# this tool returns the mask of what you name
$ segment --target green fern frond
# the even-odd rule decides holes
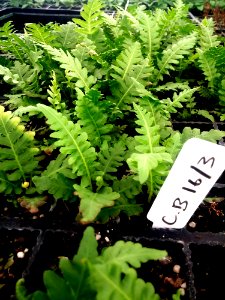
[[[172,43],[174,40],[174,38],[178,38],[182,36],[182,32],[185,27],[187,33],[191,31],[190,28],[189,30],[191,21],[187,18],[188,14],[188,10],[186,5],[184,5],[183,1],[179,0],[174,2],[174,6],[167,10],[159,9],[158,9],[154,12],[154,16],[157,23],[159,27],[159,36],[160,40],[162,40],[166,39],[166,44]]]
[[[26,33],[28,33],[37,43],[41,43],[51,45],[55,38],[54,34],[52,34],[52,32],[51,23],[46,25],[37,24],[35,23],[27,23],[25,29]]]
[[[111,74],[112,77],[116,79],[119,86],[120,87],[116,86],[114,90],[112,90],[113,95],[115,95],[116,107],[119,108],[123,107],[124,104],[131,104],[136,96],[141,96],[139,97],[150,93],[144,88],[148,81],[146,80],[150,75],[153,70],[149,67],[149,63],[148,59],[143,59],[141,51],[141,44],[138,42],[133,43],[128,41],[126,49],[122,51],[116,61],[112,66],[113,71]]]
[[[137,103],[141,96],[142,97],[150,94],[151,93],[147,91],[143,85],[143,84],[138,81],[139,77],[142,73],[142,69],[146,69],[143,61],[143,66],[138,70],[137,71],[136,75],[137,79],[133,77],[127,78],[126,78],[123,83],[122,81],[117,83],[116,85],[111,87],[112,92],[113,96],[114,96],[111,101],[115,103],[115,109],[126,110],[130,110],[132,105],[132,103]]]
[[[62,112],[65,110],[66,106],[65,102],[62,101],[61,97],[60,88],[57,82],[57,80],[55,72],[53,72],[52,77],[51,85],[47,91],[49,95],[48,100],[52,105],[55,110]]]
[[[138,152],[143,153],[153,153],[155,147],[158,147],[160,138],[159,131],[159,125],[155,124],[155,120],[152,116],[150,112],[148,112],[140,106],[135,104],[134,103],[134,108],[137,118],[138,119],[134,122],[139,126],[136,130],[140,135],[135,137],[136,143],[137,141],[137,145],[135,148]]]
[[[76,79],[76,81],[75,86],[79,88],[84,88],[86,92],[87,91],[89,90],[92,85],[96,82],[96,78],[92,75],[88,76],[88,72],[86,68],[83,68],[78,58],[71,55],[69,51],[65,52],[61,49],[57,49],[52,47],[48,45],[42,45],[42,47],[46,49],[51,56],[52,54],[52,58],[60,63],[60,67],[65,70],[68,81]]]
[[[79,196],[80,200],[80,206],[79,206],[81,217],[81,222],[84,223],[89,223],[95,220],[97,216],[100,212],[102,208],[106,207],[110,207],[114,205],[114,200],[118,199],[121,196],[117,193],[112,191],[112,188],[108,187],[103,187],[100,191],[95,193],[90,190],[86,188],[84,188],[76,184],[74,185],[75,193],[75,194]]]
[[[3,76],[4,81],[10,84],[15,85],[19,82],[19,75],[17,74],[13,74],[9,68],[5,67],[0,65],[0,75],[4,75]]]
[[[60,148],[60,152],[64,154],[69,156],[68,162],[70,166],[71,165],[73,173],[77,173],[77,176],[82,176],[82,180],[84,180],[85,184],[92,187],[92,175],[95,179],[96,159],[97,155],[94,148],[90,144],[87,139],[88,138],[87,134],[83,131],[82,132],[79,124],[75,124],[67,119],[67,117],[58,112],[52,108],[42,104],[37,104],[38,110],[44,114],[50,127],[54,132],[50,136],[57,139],[54,145]]]
[[[111,207],[103,208],[97,217],[97,220],[101,222],[101,223],[105,223],[109,221],[111,218],[115,218],[120,215],[121,212],[125,213],[128,217],[130,216],[139,215],[143,212],[142,204],[138,204],[135,198],[137,195],[141,193],[141,184],[130,175],[131,176],[125,176],[120,180],[114,180],[113,185],[113,190],[118,193],[120,194],[120,198],[116,201],[113,207]]]
[[[185,90],[189,88],[189,83],[187,82],[170,82],[166,83],[166,84],[154,87],[154,91],[170,91],[170,90],[174,91],[181,90]]]
[[[120,81],[120,80],[124,81],[127,77],[133,75],[133,72],[135,68],[135,66],[140,65],[142,64],[143,59],[141,51],[141,45],[138,41],[134,42],[128,41],[125,46],[125,50],[121,52],[121,53],[116,60],[115,64],[112,65],[112,69],[113,68],[115,72],[110,75],[117,80]]]
[[[3,25],[3,26],[0,27],[0,38],[5,38],[7,37],[15,31],[14,26],[12,21],[7,21],[9,22],[5,22]]]
[[[34,147],[33,142],[34,136],[34,132],[24,130],[24,126],[20,124],[20,117],[14,117],[10,111],[5,112],[4,107],[0,106],[0,148],[1,146],[0,155],[0,168],[1,172],[0,183],[0,191],[8,193],[14,192],[18,193],[22,190],[21,183],[29,180],[33,171],[37,168],[38,162],[35,157],[38,153],[38,149]]]
[[[122,166],[122,161],[124,161],[124,158],[126,149],[125,145],[123,141],[119,141],[114,144],[111,148],[105,140],[102,145],[98,154],[100,165],[100,170],[103,174],[103,178],[106,180],[114,180],[119,175],[114,175],[117,171],[118,167]]]
[[[216,67],[219,73],[224,74],[225,76],[224,60],[225,62],[225,47],[222,45],[220,45],[216,47],[212,47],[206,51],[205,50],[205,55],[210,59],[214,59]]]
[[[108,248],[104,249],[101,259],[103,264],[111,264],[118,265],[122,271],[126,274],[130,269],[132,267],[136,268],[140,268],[142,263],[144,263],[150,260],[158,260],[163,258],[161,257],[166,257],[167,253],[166,251],[159,250],[147,248],[148,247],[144,247],[139,243],[134,243],[130,241],[125,242],[121,240],[122,241],[117,241],[114,245]]]
[[[199,65],[204,74],[206,79],[208,82],[208,86],[213,89],[215,88],[215,81],[220,75],[216,67],[216,62],[214,58],[211,58],[206,55],[202,50],[198,49],[197,50],[199,55],[198,62],[199,60]]]
[[[214,27],[214,22],[212,18],[204,18],[201,23],[199,29],[200,27],[200,36],[199,43],[200,47],[203,52],[207,50],[212,47],[217,47],[220,43],[218,36],[216,34],[214,35],[215,28]]]
[[[78,38],[76,33],[75,35],[75,31],[76,25],[72,22],[68,22],[65,24],[61,24],[55,31],[55,44],[57,44],[57,47],[61,48],[64,50],[70,49],[74,49],[75,48],[77,44],[79,39]]]
[[[182,38],[170,45],[164,50],[162,54],[162,58],[158,61],[158,70],[155,71],[155,85],[159,80],[163,80],[163,75],[165,74],[169,74],[171,70],[175,70],[175,65],[178,65],[182,59],[186,56],[191,54],[193,48],[196,42],[196,35],[197,34],[193,33],[191,34],[186,36]]]
[[[71,167],[68,163],[68,159],[64,154],[59,154],[56,160],[52,160],[45,171],[39,176],[34,176],[32,179],[35,185],[38,192],[41,193],[46,190],[48,193],[53,195],[56,200],[61,199],[66,200],[74,198],[73,191],[74,193],[73,185],[73,181],[70,179],[75,179],[76,175],[72,172]]]
[[[136,124],[141,127],[136,128],[136,130],[140,135],[135,137],[136,142],[137,144],[135,148],[138,153],[133,153],[130,158],[127,159],[127,162],[132,172],[137,175],[136,179],[142,184],[147,183],[149,192],[149,200],[163,182],[162,178],[168,175],[168,168],[172,161],[170,154],[166,152],[164,147],[159,144],[160,139],[159,130],[159,125],[154,125],[154,119],[151,114],[141,107],[135,104],[134,105],[134,109],[138,118]]]
[[[154,16],[150,16],[144,12],[140,12],[137,17],[139,21],[140,22],[138,27],[139,27],[140,38],[142,42],[142,52],[148,57],[150,62],[151,62],[154,56],[157,52],[159,50],[161,41],[159,35],[159,26],[157,22],[156,21]]]
[[[107,115],[101,106],[100,101],[101,93],[95,90],[91,90],[85,95],[76,101],[76,114],[79,120],[79,123],[84,130],[88,135],[89,140],[93,146],[98,146],[100,147],[104,140],[111,140],[110,133],[112,131],[113,125],[111,124],[107,124],[108,119]]]
[[[83,19],[75,18],[73,20],[79,27],[75,29],[77,33],[81,33],[86,35],[90,35],[94,33],[100,28],[102,23],[103,23],[102,15],[102,11],[101,10],[103,6],[101,1],[99,0],[89,0],[87,4],[84,4],[80,14]]]
[[[181,135],[181,141],[183,145],[188,139],[189,139],[194,137],[203,139],[211,142],[216,143],[222,138],[224,138],[225,134],[225,131],[221,131],[216,129],[212,129],[208,131],[202,131],[198,128],[195,128],[193,129],[189,127],[185,127],[182,132]]]
[[[173,100],[167,99],[163,100],[164,104],[165,104],[165,108],[168,112],[172,113],[176,113],[177,112],[177,108],[182,108],[183,106],[182,102],[184,102],[188,103],[188,105],[194,101],[193,94],[200,88],[188,88],[178,93],[174,92],[173,96]]]
[[[221,82],[221,86],[219,90],[219,96],[220,104],[224,106],[225,106],[225,80],[224,78]]]
[[[153,119],[153,126],[158,125],[160,129],[158,129],[161,139],[165,139],[170,133],[172,129],[171,126],[169,109],[168,111],[166,107],[165,109],[165,105],[164,101],[160,101],[150,96],[151,97],[143,97],[139,102],[140,106],[146,110],[146,112],[149,112]]]
[[[120,271],[120,267],[117,265],[111,264],[113,265],[105,265],[107,266],[100,265],[96,265],[91,279],[95,285],[97,289],[98,293],[98,299],[108,299],[129,300],[138,299],[147,300],[151,299],[152,300],[160,300],[159,294],[156,294],[153,285],[150,283],[145,283],[142,279],[138,278],[135,270],[131,269],[125,275]]]

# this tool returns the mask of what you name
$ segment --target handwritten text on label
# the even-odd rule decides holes
[[[181,228],[185,226],[199,205],[206,196],[216,181],[225,169],[225,147],[206,141],[196,138],[192,138],[185,143],[161,189],[150,210],[147,217],[153,222],[153,227],[162,227]]]

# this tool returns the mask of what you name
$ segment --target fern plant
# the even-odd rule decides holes
[[[167,256],[167,251],[148,248],[144,247],[140,244],[129,241],[125,242],[121,240],[116,242],[113,246],[108,247],[98,254],[97,247],[97,243],[93,227],[88,227],[84,232],[79,248],[72,260],[65,257],[60,259],[59,266],[61,273],[60,275],[51,270],[46,270],[43,275],[46,291],[36,291],[29,295],[26,287],[26,283],[23,278],[19,280],[16,285],[16,296],[18,300],[33,299],[94,299],[149,299],[160,300],[159,296],[155,291],[154,287],[150,282],[146,282],[142,279],[138,277],[135,269],[140,267],[144,263],[150,260],[160,260]],[[177,288],[177,299],[179,299],[180,292]]]
[[[16,171],[13,164],[2,162],[8,169],[1,168],[2,184],[2,192],[17,193],[28,202],[35,198],[49,196],[59,200],[76,202],[79,210],[77,221],[87,223],[98,221],[105,222],[123,213],[129,216],[139,215],[150,201],[154,200],[186,138],[194,135],[217,142],[225,135],[222,131],[210,131],[208,135],[188,128],[181,132],[173,130],[172,119],[190,117],[194,114],[200,114],[213,121],[224,118],[224,46],[214,33],[213,22],[205,19],[198,25],[194,25],[188,17],[188,8],[181,0],[177,0],[168,10],[158,9],[150,12],[142,6],[121,8],[113,15],[104,12],[104,4],[99,0],[91,0],[81,8],[81,16],[65,24],[27,24],[23,33],[17,33],[10,21],[0,28],[0,50],[4,56],[0,61],[0,79],[7,87],[5,107],[11,112],[10,120],[20,119],[26,130],[35,132],[34,141],[24,144],[23,152],[27,150],[30,156],[37,147],[40,155],[33,154],[29,169],[20,152],[20,138],[15,142],[9,152],[14,152],[13,159],[21,172]],[[202,106],[203,99],[213,108],[213,112],[205,110]],[[20,187],[23,182],[29,182],[30,188],[25,189]],[[192,77],[195,72],[198,76],[197,81]],[[18,179],[13,177],[14,172],[18,172]],[[9,129],[8,137],[15,133]],[[5,140],[1,146],[5,150]]]
[[[29,131],[25,131],[25,127],[20,123],[20,117],[14,117],[10,111],[5,111],[4,107],[0,105],[0,145],[1,149],[0,158],[0,165],[1,169],[0,174],[0,192],[6,194],[16,193],[17,194],[21,194],[23,188],[28,188],[31,178],[33,172],[37,169],[38,163],[37,156],[39,149],[35,147],[34,142],[34,138],[35,132]]]

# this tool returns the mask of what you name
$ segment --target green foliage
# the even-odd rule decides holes
[[[25,131],[24,126],[20,122],[20,117],[14,117],[10,111],[5,111],[3,106],[0,106],[0,145],[1,149],[0,154],[0,193],[10,194],[14,193],[19,194],[22,190],[22,182],[29,182],[32,172],[37,168],[38,162],[36,157],[38,150],[34,145],[34,132],[29,131]]]
[[[55,271],[47,270],[44,273],[43,278],[46,289],[46,292],[42,291],[36,291],[32,294],[28,294],[26,288],[26,282],[22,279],[18,280],[16,286],[16,296],[18,300],[27,300],[45,299],[53,300],[62,299],[102,299],[125,299],[129,300],[136,299],[149,299],[160,300],[159,296],[150,282],[146,282],[142,279],[137,277],[135,268],[139,268],[141,264],[151,260],[158,260],[167,256],[167,251],[147,248],[138,243],[119,241],[112,246],[105,249],[98,255],[97,244],[93,227],[88,227],[84,232],[77,254],[71,260],[65,257],[60,259],[59,266],[62,275],[57,275]]]
[[[135,104],[134,105],[134,109],[136,113],[137,118],[136,124],[140,127],[135,129],[140,135],[135,137],[137,144],[135,148],[138,153],[132,153],[131,157],[127,161],[128,164],[131,170],[137,175],[136,179],[142,184],[147,182],[147,184],[149,191],[149,199],[151,199],[152,195],[158,189],[158,185],[160,185],[163,175],[166,176],[167,174],[168,168],[172,162],[172,160],[169,154],[170,153],[166,153],[164,147],[160,147],[160,136],[158,133],[159,126],[154,124],[154,119],[151,114],[141,107]]]
[[[168,3],[168,9],[145,10],[148,5],[123,4],[125,8],[117,8],[116,14],[106,14],[104,3],[99,0],[89,0],[81,10],[81,15],[66,24],[49,23],[45,25],[37,24],[26,24],[23,33],[17,33],[14,28],[10,21],[0,28],[0,82],[6,86],[5,96],[7,100],[4,105],[12,112],[13,117],[19,116],[27,131],[32,131],[36,133],[31,149],[36,148],[40,150],[39,164],[34,166],[24,177],[30,184],[29,189],[13,188],[14,181],[4,181],[4,190],[21,192],[20,197],[33,204],[36,198],[51,195],[55,200],[76,201],[79,212],[77,221],[87,223],[96,221],[105,222],[124,213],[129,216],[141,214],[146,203],[143,199],[154,200],[184,142],[194,135],[216,142],[225,134],[219,131],[205,133],[189,129],[179,132],[173,130],[172,119],[189,121],[195,113],[213,122],[224,119],[224,81],[225,71],[224,67],[225,51],[221,39],[214,34],[214,25],[212,20],[204,20],[199,24],[193,24],[188,15],[187,6],[180,0],[169,3],[158,2],[159,6]],[[7,175],[1,170],[1,177],[5,180]],[[21,176],[19,187],[23,180]]]
[[[178,40],[177,42],[170,45],[163,51],[163,55],[161,59],[161,60],[158,61],[158,70],[155,75],[156,77],[156,83],[160,80],[164,79],[163,78],[163,74],[169,74],[169,70],[174,70],[174,65],[178,65],[182,58],[183,60],[185,56],[192,54],[191,53],[191,51],[194,46],[196,42],[196,34],[194,33]]]
[[[79,122],[81,126],[88,135],[89,139],[93,146],[101,146],[104,140],[110,140],[110,134],[112,131],[113,125],[107,123],[109,117],[104,108],[99,105],[101,95],[99,91],[91,90],[80,99],[77,100],[76,105],[76,109],[75,107],[77,117],[79,118]]]
[[[56,200],[60,199],[67,200],[72,199],[74,190],[72,186],[73,181],[76,177],[68,163],[68,159],[64,154],[59,154],[56,160],[52,160],[44,172],[39,176],[34,176],[32,179],[36,187],[38,192],[41,193],[44,191],[48,191],[48,193],[53,195]]]
[[[94,175],[95,173],[96,165],[95,161],[97,155],[95,150],[87,140],[87,134],[82,131],[78,123],[75,124],[69,120],[67,117],[56,111],[52,108],[42,104],[38,104],[37,107],[47,118],[47,122],[54,131],[50,136],[57,139],[54,145],[60,148],[60,152],[65,155],[69,155],[68,164],[71,165],[73,174],[77,172],[77,176],[83,176],[83,183],[90,186],[92,185],[92,171]]]
[[[79,33],[82,33],[87,35],[91,35],[95,33],[101,26],[103,22],[101,18],[102,12],[101,13],[102,3],[98,0],[92,0],[87,3],[89,4],[84,4],[80,13],[80,14],[83,19],[73,19],[76,24],[80,26],[74,30]]]

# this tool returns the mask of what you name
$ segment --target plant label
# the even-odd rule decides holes
[[[170,228],[174,228],[178,229],[184,227],[200,204],[204,199],[225,169],[225,147],[211,142],[196,138],[190,138],[183,146],[173,166],[148,213],[147,218],[153,222],[153,227]]]

